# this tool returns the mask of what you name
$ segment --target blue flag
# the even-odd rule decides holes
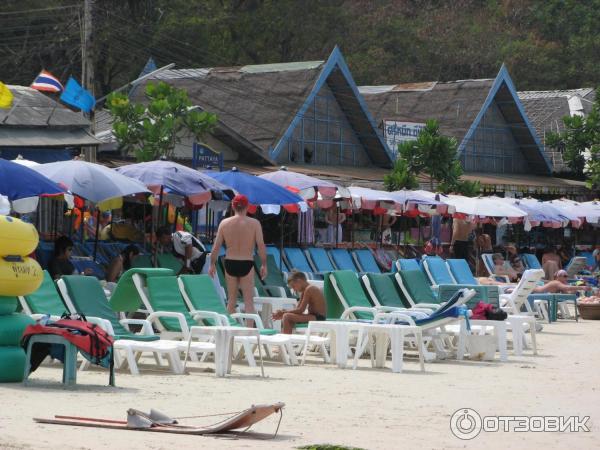
[[[96,101],[93,95],[82,87],[79,84],[73,77],[70,77],[60,98],[60,100],[67,104],[79,109],[87,113],[89,113],[94,108]]]

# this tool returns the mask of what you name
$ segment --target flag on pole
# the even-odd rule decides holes
[[[9,89],[4,83],[0,82],[0,108],[7,108],[11,107],[13,99],[13,95],[11,91]]]
[[[58,79],[49,72],[45,70],[42,70],[32,83],[30,87],[39,91],[50,92],[55,93],[62,92],[64,88]]]
[[[60,98],[60,100],[69,105],[88,113],[94,108],[96,101],[93,95],[82,87],[73,77],[70,77]]]

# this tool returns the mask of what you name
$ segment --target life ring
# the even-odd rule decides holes
[[[14,255],[21,256],[25,256],[31,254],[37,247],[39,240],[38,233],[34,226],[13,217],[0,215],[0,256]],[[0,290],[0,295],[3,293]]]
[[[25,257],[0,257],[0,295],[5,296],[17,296],[26,295],[36,291],[42,283],[43,277],[43,272],[38,262],[31,258]]]
[[[23,378],[26,356],[24,350],[19,346],[8,346],[6,347],[0,347],[0,383],[13,382],[21,382]]]

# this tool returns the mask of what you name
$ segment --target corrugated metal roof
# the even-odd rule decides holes
[[[325,61],[302,61],[300,62],[274,63],[270,64],[252,65],[248,65],[244,66],[239,69],[239,72],[250,73],[278,72],[283,71],[306,70],[315,69],[321,66]]]
[[[29,87],[23,86],[9,85],[8,87],[14,96],[12,106],[9,108],[0,109],[0,127],[69,127],[84,128],[89,127],[90,123],[81,112],[75,112],[46,95]]]
[[[594,88],[580,88],[576,89],[561,90],[539,91],[524,91],[518,92],[519,99],[535,99],[546,98],[569,97],[575,95],[581,97],[585,97],[594,91]]]
[[[0,127],[0,147],[76,147],[89,145],[93,146],[98,145],[102,142],[95,138],[84,129],[29,128],[18,128]]]

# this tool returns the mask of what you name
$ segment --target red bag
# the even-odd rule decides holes
[[[476,320],[485,320],[487,319],[486,312],[490,312],[494,309],[494,305],[483,303],[485,302],[480,301],[472,310],[472,314],[471,319]]]

